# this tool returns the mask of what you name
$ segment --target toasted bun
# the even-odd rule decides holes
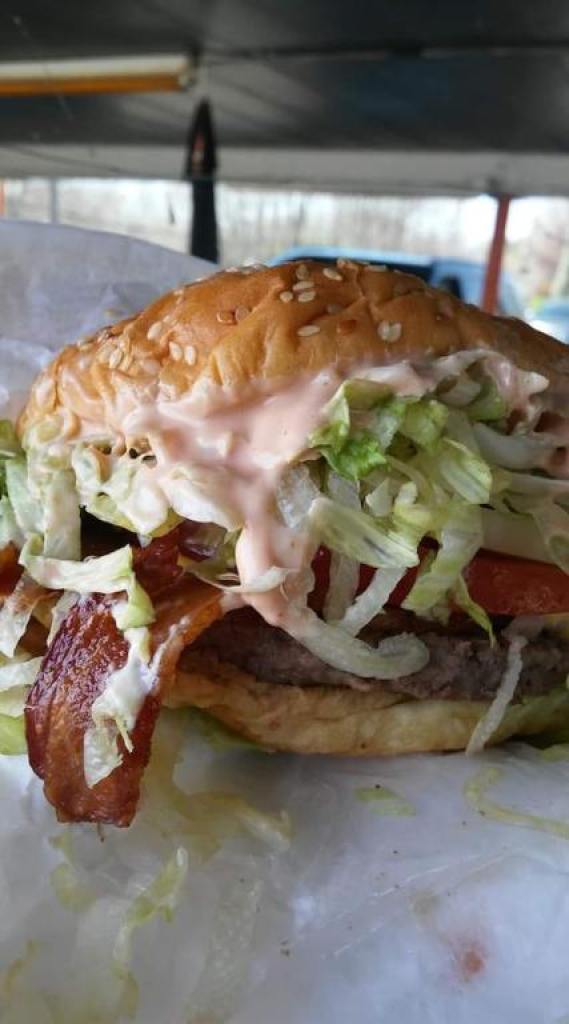
[[[315,262],[289,263],[277,267],[224,272],[169,293],[136,316],[101,331],[92,338],[64,349],[37,379],[18,427],[21,434],[53,413],[62,413],[63,436],[73,437],[83,422],[110,439],[119,434],[123,415],[139,405],[180,398],[200,381],[238,388],[253,382],[288,377],[334,365],[340,367],[366,362],[379,366],[407,359],[415,362],[472,348],[487,348],[500,353],[522,368],[545,374],[554,384],[569,374],[569,358],[563,345],[517,320],[491,317],[410,275],[342,260],[329,268]]]
[[[357,756],[375,756],[465,749],[476,725],[489,706],[488,702],[457,700],[416,700],[389,693],[376,683],[367,693],[340,687],[306,687],[279,685],[258,680],[231,665],[218,661],[214,656],[189,652],[185,655],[166,703],[171,707],[193,706],[204,710],[241,735],[267,748],[304,754],[311,753]],[[510,706],[490,743],[499,743],[513,736],[532,735],[561,728],[569,724],[569,694],[558,689],[550,695]]]

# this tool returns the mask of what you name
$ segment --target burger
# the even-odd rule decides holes
[[[569,721],[569,418],[569,359],[562,345],[517,320],[492,317],[408,275],[340,260],[330,266],[309,262],[231,270],[178,289],[135,316],[61,351],[36,381],[18,423],[0,426],[2,496],[0,502],[0,696],[22,691],[28,756],[61,820],[129,824],[136,810],[160,705],[197,707],[250,740],[274,751],[364,756],[467,749],[471,753],[509,737],[559,730]]]

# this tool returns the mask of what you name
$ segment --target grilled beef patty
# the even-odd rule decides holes
[[[395,608],[376,618],[361,634],[361,638],[372,644],[389,635],[404,632],[417,632],[430,651],[430,660],[422,670],[412,675],[389,681],[365,680],[366,683],[380,682],[385,689],[417,698],[486,700],[494,697],[506,666],[507,642],[498,631],[494,647],[476,625],[462,619],[445,629]],[[271,626],[249,608],[232,613],[210,626],[192,646],[191,651],[213,653],[223,662],[230,663],[263,681],[286,685],[362,687],[360,678],[327,665],[280,629]],[[554,634],[543,633],[523,649],[523,671],[516,692],[516,698],[542,695],[564,684],[569,672],[569,642]]]

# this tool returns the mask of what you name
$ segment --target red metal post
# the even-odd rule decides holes
[[[508,194],[497,197],[497,205],[493,236],[488,255],[482,301],[482,307],[486,312],[494,313],[496,308],[507,223],[511,198]]]

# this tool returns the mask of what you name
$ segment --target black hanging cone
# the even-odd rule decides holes
[[[210,102],[202,99],[197,108],[189,132],[185,176],[192,184],[193,200],[193,212],[190,245],[190,251],[192,255],[214,262],[218,260],[217,224],[215,209],[216,144]]]

